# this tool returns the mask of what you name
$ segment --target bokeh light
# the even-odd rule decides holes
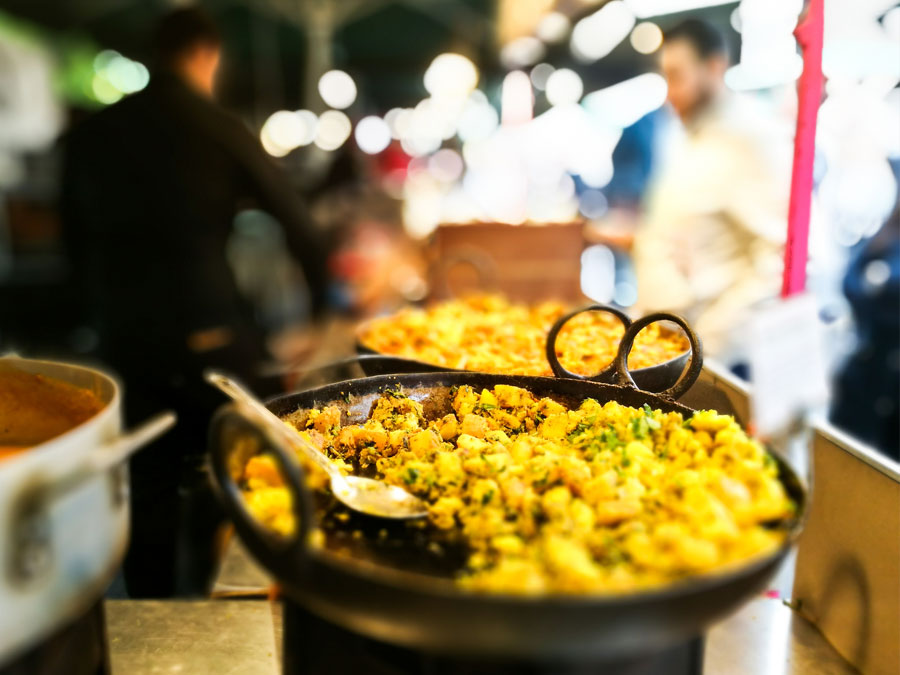
[[[364,152],[368,154],[376,154],[381,152],[387,148],[391,141],[391,130],[387,122],[381,118],[376,116],[369,116],[363,118],[357,123],[355,131],[355,137],[358,147]]]
[[[662,45],[663,39],[663,32],[657,24],[650,22],[642,22],[636,26],[631,33],[630,40],[631,44],[636,51],[643,54],[650,54],[656,51]]]
[[[533,95],[530,78],[524,71],[516,70],[507,74],[503,81],[501,92],[501,120],[503,125],[512,125],[525,123],[532,119],[533,113]]]
[[[404,114],[408,115],[410,111],[405,108],[392,108],[384,115],[384,119],[390,130],[392,138],[396,140],[399,140],[401,136],[400,131],[400,127],[403,124],[398,124]]]
[[[355,102],[357,95],[357,87],[350,75],[340,70],[331,70],[322,75],[318,83],[318,91],[323,101],[332,108],[339,110],[346,109]]]
[[[437,180],[444,183],[452,183],[458,180],[462,175],[464,168],[464,163],[463,159],[457,151],[448,148],[444,148],[436,152],[428,159],[427,168],[428,172]]]
[[[93,67],[94,73],[90,82],[90,92],[97,101],[106,104],[110,104],[119,100],[125,95],[137,92],[146,87],[150,79],[149,70],[141,63],[128,58],[114,50],[103,50],[96,55],[93,61]]]
[[[540,91],[545,90],[547,81],[556,69],[550,63],[539,63],[531,69],[530,77],[534,88]]]
[[[608,210],[608,202],[606,197],[602,191],[594,189],[588,189],[583,191],[579,198],[579,212],[589,219],[598,219],[604,216]]]
[[[489,137],[497,128],[499,124],[499,116],[496,109],[482,96],[475,96],[482,93],[476,90],[469,98],[464,106],[457,124],[457,134],[462,142],[483,140]]]
[[[317,130],[314,142],[316,146],[323,150],[332,151],[338,149],[350,136],[352,129],[352,125],[347,115],[338,110],[328,110],[322,114],[319,118]]]
[[[565,39],[571,29],[571,23],[569,19],[566,15],[559,12],[550,12],[542,18],[537,27],[536,34],[539,39],[547,43],[552,44],[560,42]]]
[[[510,42],[502,48],[500,55],[501,62],[506,68],[513,69],[533,65],[545,56],[546,50],[541,40],[531,36],[522,36]]]
[[[583,83],[581,78],[577,73],[570,69],[562,68],[554,71],[547,80],[545,89],[548,101],[553,105],[563,105],[569,103],[575,103],[579,101],[583,93]]]
[[[583,106],[599,120],[614,127],[623,129],[633,124],[645,115],[661,107],[665,102],[668,90],[666,80],[658,73],[646,73],[593,92],[584,97]]]
[[[445,53],[438,55],[431,63],[424,74],[424,84],[426,89],[432,96],[453,97],[465,98],[478,84],[478,71],[474,63],[465,56],[455,53]]]
[[[576,58],[584,62],[593,62],[606,56],[629,35],[635,24],[635,14],[620,0],[611,0],[598,11],[579,21],[573,30],[570,42],[571,51]]]
[[[315,114],[308,110],[292,111],[281,110],[274,113],[265,121],[260,133],[260,139],[265,150],[270,154],[277,157],[284,156],[294,149],[312,142],[315,137],[318,120]]]
[[[119,90],[102,75],[98,73],[93,76],[91,83],[91,91],[98,102],[106,104],[114,103],[122,98],[123,93]]]

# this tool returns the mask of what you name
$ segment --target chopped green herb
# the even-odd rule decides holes
[[[416,468],[408,467],[403,477],[403,479],[406,484],[411,485],[416,482],[419,476],[419,472]]]
[[[617,431],[613,428],[609,428],[602,433],[601,438],[602,442],[611,450],[616,450],[622,443],[618,436]]]
[[[574,430],[567,437],[569,442],[574,443],[577,438],[584,436],[586,432],[590,430],[590,425],[584,421],[580,421],[576,426]]]
[[[489,490],[482,496],[481,501],[481,506],[487,505],[492,499],[494,495],[494,490]]]
[[[631,430],[636,439],[643,439],[647,437],[649,432],[647,422],[647,418],[642,416],[632,418],[631,423]]]

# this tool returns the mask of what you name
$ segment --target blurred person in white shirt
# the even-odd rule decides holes
[[[680,119],[684,128],[663,155],[663,163],[648,190],[645,219],[636,233],[633,251],[638,280],[640,310],[665,309],[685,314],[701,336],[707,353],[732,366],[745,362],[745,349],[742,340],[750,307],[777,294],[780,287],[781,253],[785,236],[790,174],[790,137],[752,101],[731,93],[725,85],[724,76],[729,64],[726,40],[716,28],[700,20],[687,20],[668,31],[661,53],[661,70],[668,83],[668,101]]]

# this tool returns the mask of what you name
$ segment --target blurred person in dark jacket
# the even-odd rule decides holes
[[[204,593],[211,580],[214,532],[219,516],[209,497],[202,461],[210,417],[222,397],[202,380],[202,370],[213,365],[236,373],[254,388],[256,368],[268,358],[263,331],[257,327],[251,306],[240,293],[225,254],[234,216],[247,203],[267,211],[282,224],[289,253],[303,266],[314,316],[323,310],[326,292],[326,256],[321,235],[312,224],[299,197],[242,123],[213,103],[213,91],[221,53],[221,40],[214,22],[200,10],[186,7],[164,17],[155,32],[155,73],[146,89],[108,108],[74,128],[64,140],[63,215],[77,283],[82,287],[86,311],[99,336],[98,356],[124,380],[127,421],[132,424],[162,409],[174,409],[180,417],[174,431],[139,453],[132,461],[132,542],[124,565],[126,588],[131,596],[158,597]]]
[[[862,441],[900,461],[900,205],[880,231],[851,258],[844,281],[844,292],[851,305],[857,329],[857,346],[835,380],[830,420]]]

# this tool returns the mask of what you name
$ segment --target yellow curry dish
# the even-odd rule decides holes
[[[774,551],[785,541],[785,528],[777,527],[792,518],[796,509],[779,478],[777,463],[759,443],[749,438],[732,417],[701,410],[686,419],[680,414],[587,399],[572,410],[550,398],[539,398],[521,387],[501,385],[478,391],[467,385],[451,390],[452,413],[426,420],[422,404],[398,391],[384,391],[362,424],[343,424],[339,407],[297,411],[284,420],[351,472],[367,472],[418,495],[428,504],[429,522],[422,525],[436,536],[454,534],[463,545],[466,558],[455,580],[463,588],[480,592],[528,594],[563,593],[621,593],[657,587],[699,574],[725,569]],[[267,526],[287,535],[294,527],[289,495],[270,456],[257,454],[246,463],[240,485],[250,512]],[[312,487],[325,493],[328,484],[323,473],[303,460]]]
[[[558,302],[546,302],[531,306],[511,302],[500,296],[491,295],[444,302],[426,309],[406,308],[390,316],[373,319],[362,326],[358,336],[361,345],[378,353],[408,358],[452,369],[496,373],[542,376],[552,375],[545,353],[545,343],[551,326],[570,309]],[[606,313],[586,312],[572,318],[558,335],[556,351],[562,365],[570,371],[582,375],[596,375],[614,360],[624,329],[620,321]],[[688,341],[681,333],[668,331],[652,323],[638,335],[629,358],[629,366],[633,369],[649,367],[675,358],[689,349]]]

